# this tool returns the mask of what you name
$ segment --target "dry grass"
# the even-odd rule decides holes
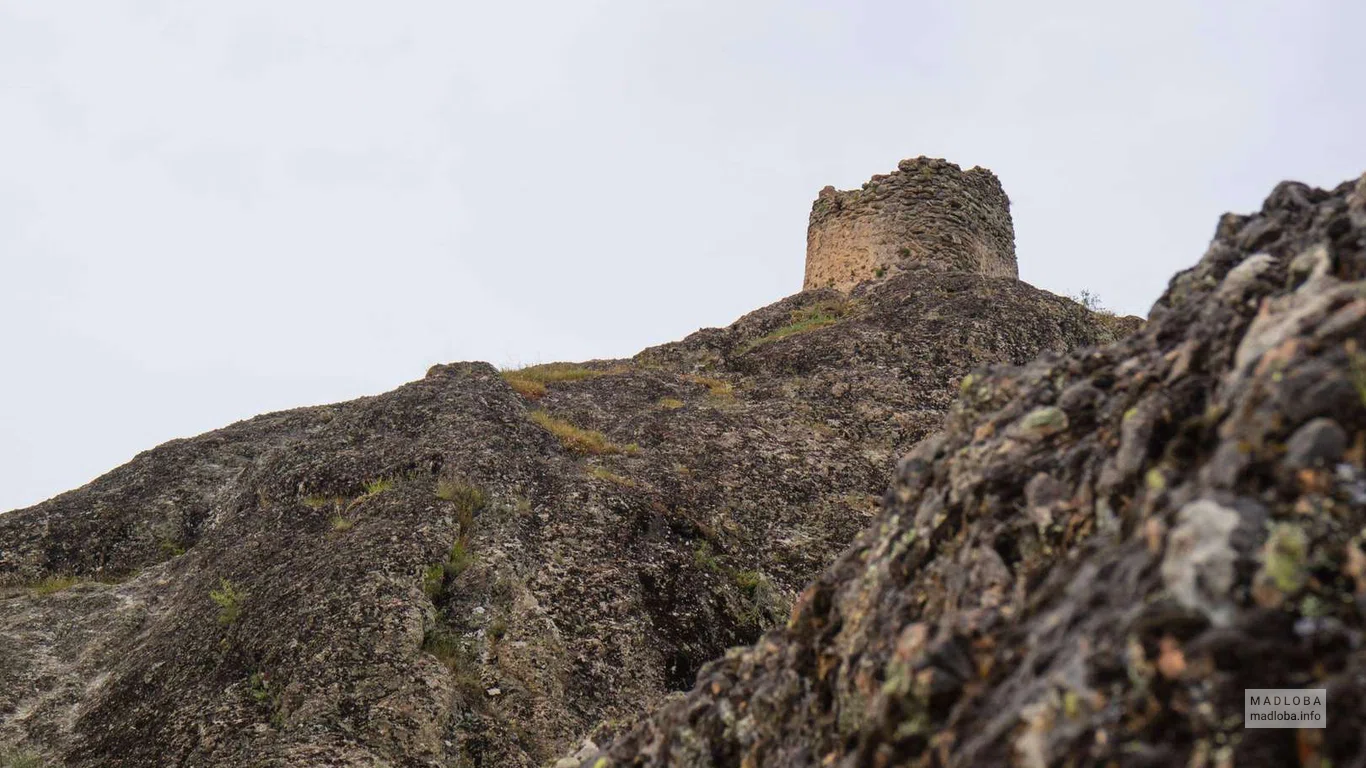
[[[557,437],[565,448],[574,453],[582,455],[594,455],[618,453],[628,450],[609,441],[602,433],[592,430],[580,428],[566,421],[555,417],[544,411],[534,411],[529,415],[533,421]]]
[[[581,365],[569,363],[549,363],[502,371],[501,375],[510,386],[526,399],[535,400],[546,394],[546,384],[577,381],[602,376],[622,373],[629,370],[629,366],[620,365],[607,369],[592,369]]]
[[[719,399],[729,400],[734,398],[734,387],[730,382],[720,379],[698,375],[687,375],[685,378],[689,381],[707,388],[710,396]]]
[[[596,466],[587,467],[587,472],[594,477],[603,480],[625,487],[635,487],[637,483],[629,478],[611,471],[605,468]]]
[[[659,407],[668,410],[676,410],[683,407],[686,404],[682,400],[670,397],[663,397],[658,402]]]

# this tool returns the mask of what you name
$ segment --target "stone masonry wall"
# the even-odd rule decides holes
[[[995,276],[1019,277],[1014,250],[1014,235],[1008,199],[994,173],[978,167],[965,171],[946,160],[922,157],[900,161],[896,173],[874,176],[858,190],[840,191],[828,186],[820,191],[810,216],[804,290],[830,286],[847,292],[860,282],[889,275],[908,262],[936,262],[955,270]]]

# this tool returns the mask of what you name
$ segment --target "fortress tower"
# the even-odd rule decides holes
[[[846,292],[862,281],[888,276],[910,262],[935,262],[956,270],[994,276],[1018,277],[1009,201],[994,173],[978,166],[966,171],[944,160],[922,157],[900,161],[896,173],[874,176],[858,190],[842,191],[826,186],[814,202],[809,222],[804,290],[830,285]]]

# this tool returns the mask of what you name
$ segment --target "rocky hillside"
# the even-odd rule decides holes
[[[438,364],[422,379],[380,396],[263,416],[148,451],[82,488],[0,517],[0,763],[89,766],[538,766],[576,749],[586,733],[615,733],[671,692],[688,690],[703,664],[787,621],[794,596],[874,519],[880,522],[821,584],[852,575],[872,536],[895,527],[876,512],[897,458],[938,426],[970,370],[1111,342],[1139,321],[1107,317],[1010,278],[988,278],[927,264],[845,293],[806,291],[717,328],[624,359],[500,372],[483,363]],[[740,740],[733,730],[698,731],[718,755],[750,753],[756,745],[795,764],[815,759],[778,748],[807,738],[794,709]],[[769,635],[757,653],[816,638],[803,624],[835,603],[809,590],[789,634]],[[624,761],[657,738],[673,744],[673,709],[614,749]],[[968,387],[980,409],[1009,391],[1003,384]],[[823,686],[828,674],[792,656],[792,670]],[[710,686],[688,701],[722,707]],[[658,759],[707,764],[666,747]],[[734,674],[711,666],[705,681]],[[836,743],[833,729],[812,744]]]
[[[702,668],[694,689],[637,726],[619,729],[603,756],[584,755],[591,766],[1291,766],[1366,765],[1366,470],[1366,177],[1329,191],[1284,182],[1254,216],[1226,216],[1197,266],[1176,276],[1139,333],[1111,347],[1057,355],[970,376],[943,427],[900,462],[881,511],[837,561],[802,592],[786,625]],[[1327,729],[1243,729],[1243,689],[1326,687]]]

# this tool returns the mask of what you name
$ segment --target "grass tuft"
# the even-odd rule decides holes
[[[683,407],[686,404],[682,400],[670,397],[663,397],[658,402],[659,407],[668,410],[676,410]]]
[[[734,387],[730,382],[720,379],[698,375],[688,375],[684,377],[691,382],[706,387],[710,396],[717,399],[726,400],[730,400],[734,398]]]
[[[533,421],[559,439],[562,445],[571,452],[582,455],[595,455],[619,453],[623,451],[622,447],[611,442],[600,432],[578,427],[566,421],[555,417],[544,411],[534,411],[529,415]]]
[[[835,324],[848,315],[850,308],[849,302],[840,300],[822,302],[812,306],[792,311],[790,323],[761,337],[748,341],[739,349],[742,354],[763,345],[791,336],[806,333]]]
[[[375,495],[389,490],[394,487],[394,480],[387,478],[379,478],[366,483],[365,488],[366,495]]]
[[[483,490],[459,479],[446,477],[437,482],[436,494],[438,498],[453,503],[455,507],[457,521],[460,527],[459,534],[461,538],[467,541],[473,530],[475,516],[487,506],[487,496]]]
[[[594,369],[571,363],[549,363],[502,371],[501,375],[510,386],[526,399],[537,400],[546,394],[546,384],[579,381],[586,379],[621,373],[630,369],[626,366],[615,366],[609,369]]]
[[[76,576],[64,575],[54,575],[43,579],[32,585],[31,590],[34,595],[49,595],[64,591],[81,582]]]
[[[625,487],[635,487],[636,483],[630,478],[611,471],[603,467],[593,466],[587,468],[587,472],[594,477],[603,480]]]
[[[342,532],[350,530],[354,525],[353,521],[340,515],[330,518],[330,526],[332,530]]]

